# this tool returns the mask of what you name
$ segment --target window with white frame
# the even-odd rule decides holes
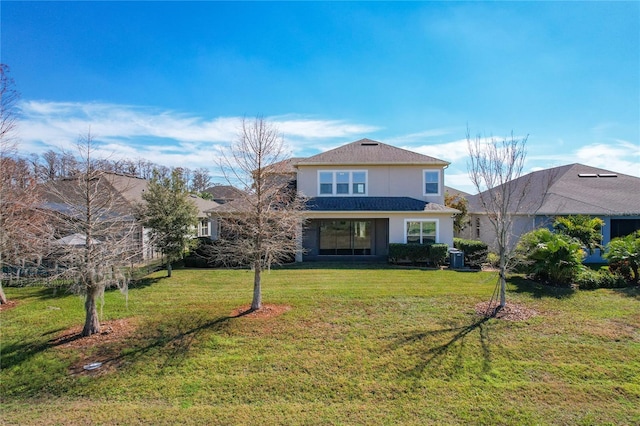
[[[199,227],[199,231],[198,236],[210,236],[209,227],[209,219],[202,219],[200,222]]]
[[[405,236],[407,244],[433,244],[437,242],[438,236],[438,220],[433,220],[407,219],[405,222],[405,229],[406,233]]]
[[[321,196],[337,195],[341,196],[354,195],[367,195],[367,170],[327,170],[318,172],[318,194]]]
[[[441,170],[423,170],[423,183],[424,195],[440,195],[440,190]]]

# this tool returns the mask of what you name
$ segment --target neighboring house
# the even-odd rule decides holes
[[[208,193],[212,195],[212,200],[219,204],[223,204],[232,201],[236,199],[241,198],[242,194],[241,190],[230,185],[215,185],[210,187],[203,191]]]
[[[389,243],[413,243],[420,244],[443,243],[453,246],[453,215],[459,211],[444,206],[445,168],[450,164],[445,161],[368,139],[363,139],[311,157],[297,160],[293,166],[297,171],[297,191],[308,199],[306,216],[307,222],[303,231],[302,254],[297,260],[312,260],[377,257],[382,258],[388,256]]]
[[[519,211],[512,211],[514,218],[513,236],[512,241],[516,243],[521,235],[539,227],[551,227],[555,217],[581,214],[601,218],[605,224],[602,230],[604,246],[613,238],[627,235],[640,228],[640,178],[580,164],[571,164],[554,168],[533,172],[514,181],[514,190],[518,192],[525,190],[526,194]],[[494,244],[495,238],[491,225],[479,202],[479,195],[468,196],[470,217],[470,225],[463,233],[464,238],[484,240],[490,247]],[[597,250],[585,259],[585,263],[603,262],[602,254]]]
[[[199,237],[207,237],[213,239],[217,239],[217,230],[211,217],[206,212],[220,205],[217,202],[203,199],[195,195],[191,194],[190,197],[192,201],[198,209],[198,222],[196,235]]]
[[[116,208],[113,210],[122,217],[135,221],[136,206],[144,202],[142,196],[148,185],[149,181],[141,178],[108,172],[102,176],[101,184],[105,186],[103,190],[113,194]],[[68,216],[73,209],[64,203],[74,198],[72,188],[75,184],[73,177],[50,182],[46,184],[55,187],[56,191],[63,195],[65,199],[60,199],[50,191],[44,191],[43,196],[43,208]],[[215,239],[215,234],[211,234],[215,229],[212,224],[212,219],[204,212],[219,205],[218,203],[191,195],[191,199],[198,209],[198,216],[199,222],[197,230],[197,236],[203,236]],[[157,255],[150,243],[147,230],[138,224],[133,243],[138,249],[142,260],[149,259]]]

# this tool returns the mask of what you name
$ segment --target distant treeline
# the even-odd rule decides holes
[[[109,160],[101,159],[96,161],[96,166],[104,171],[122,174],[147,179],[151,179],[155,170],[161,176],[169,176],[174,169],[179,170],[190,192],[201,194],[212,185],[209,169],[203,168],[191,169],[184,167],[172,168],[143,159],[134,160],[130,159]],[[78,172],[79,159],[71,153],[49,150],[42,154],[16,155],[12,157],[16,174],[23,178],[28,176],[34,178],[39,182],[43,182],[72,177]]]

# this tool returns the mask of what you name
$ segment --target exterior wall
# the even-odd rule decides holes
[[[442,167],[428,167],[419,165],[381,166],[362,165],[358,166],[340,166],[324,165],[322,166],[299,166],[297,178],[298,191],[308,197],[318,196],[318,170],[364,170],[368,172],[367,192],[365,196],[404,196],[444,205],[444,173]],[[430,170],[439,171],[440,175],[439,184],[439,194],[424,196],[424,181],[423,170]]]
[[[389,243],[406,243],[406,220],[433,220],[437,222],[436,235],[436,242],[446,244],[453,248],[453,218],[449,215],[424,215],[403,213],[401,214],[390,215],[389,220]]]
[[[471,225],[466,228],[461,234],[461,238],[477,240],[480,240],[488,244],[490,250],[495,250],[495,234],[491,225],[486,215],[469,214]],[[535,229],[546,227],[551,229],[555,218],[554,216],[520,216],[515,219],[512,231],[512,244],[515,246],[519,240],[520,236]],[[593,216],[599,217],[604,221],[604,225],[602,229],[603,240],[601,245],[606,246],[611,240],[611,220],[640,219],[640,216]],[[595,250],[590,255],[588,251],[583,263],[606,263],[606,261],[602,256],[604,253],[600,250]],[[480,227],[478,231],[477,225],[479,220]]]
[[[317,249],[319,245],[318,236],[319,219],[351,219],[374,220],[374,229],[372,235],[375,256],[388,256],[388,243],[406,243],[406,220],[433,220],[437,222],[436,237],[436,242],[446,244],[453,248],[453,218],[449,215],[438,215],[416,212],[412,214],[387,212],[326,212],[318,213],[314,212],[307,215],[309,220],[304,230],[302,245],[305,251],[304,258],[308,260],[319,255]]]

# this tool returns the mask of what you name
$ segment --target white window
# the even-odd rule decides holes
[[[347,170],[339,170],[335,171],[318,171],[318,195],[337,195],[341,196],[356,195],[367,195],[367,179],[368,175],[366,170],[357,170],[353,171]]]
[[[209,219],[202,219],[200,222],[199,227],[199,231],[198,236],[202,237],[205,236],[210,236],[209,227]]]
[[[438,242],[438,220],[405,219],[405,239],[407,244],[433,244]]]
[[[441,170],[423,170],[423,183],[424,195],[440,195],[440,182]]]

